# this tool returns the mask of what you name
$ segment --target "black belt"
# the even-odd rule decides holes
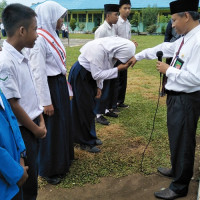
[[[200,92],[200,91],[196,91],[191,93],[179,92],[174,91],[170,90],[166,90],[166,94],[171,95],[179,95],[188,94],[188,95],[192,94],[190,95],[195,94]]]

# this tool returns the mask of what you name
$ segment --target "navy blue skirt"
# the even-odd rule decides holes
[[[51,97],[52,103],[54,107],[54,115],[50,116],[44,115],[44,118],[47,130],[47,134],[46,138],[40,140],[39,155],[39,174],[43,177],[47,177],[66,174],[69,170],[69,168],[74,157],[73,138],[71,128],[71,116],[69,95],[66,78],[65,76],[60,74],[56,76],[48,77],[48,82],[50,90]]]
[[[96,144],[96,139],[97,139],[96,135],[95,124],[95,114],[93,110],[94,110],[95,104],[95,98],[97,90],[97,87],[96,82],[92,77],[90,72],[80,65],[78,61],[72,66],[72,67],[69,74],[69,81],[71,85],[73,90],[74,96],[71,103],[72,103],[72,116],[73,122],[72,120],[73,128],[74,142],[79,144],[94,145]]]

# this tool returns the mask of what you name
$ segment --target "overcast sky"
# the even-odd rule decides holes
[[[13,3],[19,3],[23,4],[27,6],[31,6],[33,4],[31,3],[36,3],[44,1],[45,0],[7,0],[7,2],[8,4]]]

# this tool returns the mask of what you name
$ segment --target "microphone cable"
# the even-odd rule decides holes
[[[156,110],[154,115],[153,124],[150,136],[147,144],[143,152],[142,157],[141,163],[140,166],[140,172],[142,172],[147,175],[150,175],[144,172],[144,170],[143,165],[146,151],[152,139],[153,134],[155,126],[155,121],[159,105],[160,100],[161,86],[162,79],[162,75],[160,72],[160,82],[158,94],[158,98],[157,103]]]

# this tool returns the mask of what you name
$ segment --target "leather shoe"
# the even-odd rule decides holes
[[[102,145],[103,143],[100,139],[96,139],[96,145]]]
[[[61,178],[60,178],[56,176],[51,176],[53,177],[43,177],[49,184],[56,185],[60,183],[61,182]]]
[[[96,122],[101,124],[104,125],[109,125],[110,123],[106,118],[101,115],[100,117],[96,118]]]
[[[160,167],[157,169],[159,173],[163,175],[168,177],[172,177],[172,169]]]
[[[154,193],[155,197],[162,199],[171,200],[176,199],[176,198],[185,196],[187,195],[179,194],[175,193],[175,192],[168,188],[165,189]]]
[[[81,149],[86,151],[90,153],[99,153],[100,151],[100,149],[95,146],[84,145],[80,145],[80,147]]]
[[[114,111],[108,110],[110,111],[106,113],[103,115],[110,117],[117,118],[118,116],[119,115],[113,112]]]

